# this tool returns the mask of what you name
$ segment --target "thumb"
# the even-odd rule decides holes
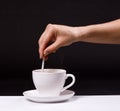
[[[46,56],[52,53],[56,52],[57,49],[60,48],[60,43],[56,41],[54,43],[50,45],[45,49],[44,54]]]

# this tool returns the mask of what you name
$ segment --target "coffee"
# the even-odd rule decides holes
[[[61,69],[44,69],[44,73],[50,73],[51,74],[56,73],[67,72],[65,70]],[[33,70],[36,72],[43,72],[42,69],[37,69],[39,70]]]

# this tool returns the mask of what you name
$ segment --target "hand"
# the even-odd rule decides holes
[[[40,58],[43,59],[47,59],[49,54],[53,53],[58,49],[61,47],[66,46],[72,44],[72,43],[77,41],[77,36],[76,29],[75,27],[71,27],[62,25],[56,25],[48,24],[45,30],[41,36],[38,42],[39,46],[39,50]]]
[[[73,27],[62,25],[56,25],[48,24],[48,25],[38,41],[39,47],[40,58],[43,59],[47,59],[49,54],[53,53],[54,52],[61,47],[69,45],[75,42],[81,41],[82,42],[86,42],[106,44],[120,44],[120,19],[116,20],[111,22],[100,24],[91,25],[79,27]]]

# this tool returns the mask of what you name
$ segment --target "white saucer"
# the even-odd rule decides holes
[[[74,96],[75,92],[70,90],[66,90],[62,92],[61,92],[60,96],[54,97],[40,97],[40,94],[36,91],[38,90],[27,90],[29,91],[24,91],[23,94],[26,99],[36,102],[58,102],[65,101],[69,99],[73,96]]]

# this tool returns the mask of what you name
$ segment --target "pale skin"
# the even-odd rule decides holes
[[[86,26],[82,26],[74,27],[63,25],[52,24],[48,24],[45,30],[41,36],[38,42],[39,46],[39,50],[40,58],[43,59],[47,59],[49,54],[53,53],[57,50],[62,47],[67,46],[73,43],[78,42],[87,42],[91,43],[108,44],[120,44],[120,19],[118,19],[110,22],[99,24],[90,25]]]

